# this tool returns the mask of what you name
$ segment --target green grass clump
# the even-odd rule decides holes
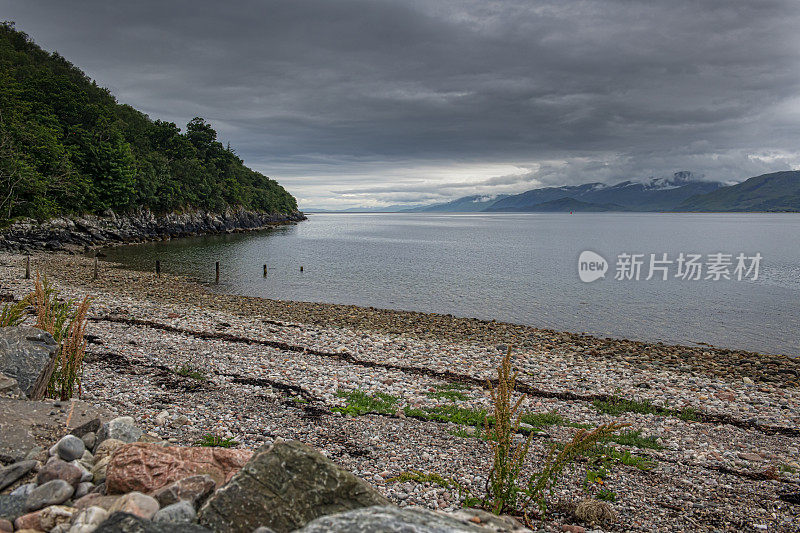
[[[0,311],[0,327],[17,326],[25,319],[25,311],[30,302],[30,297],[26,297],[18,302],[9,303],[4,305],[2,311]]]
[[[659,407],[652,404],[649,400],[639,401],[626,399],[616,395],[612,395],[608,400],[595,400],[592,405],[601,413],[605,414],[618,415],[629,412],[644,414],[667,414],[668,410]]]
[[[189,364],[185,364],[175,370],[175,374],[180,376],[185,377],[199,381],[206,381],[207,377],[204,371],[198,367]]]
[[[659,416],[674,416],[686,421],[695,421],[700,419],[700,411],[692,407],[684,407],[680,409],[672,409],[655,405],[649,400],[640,401],[623,398],[616,392],[606,400],[594,400],[593,405],[598,412],[605,414],[610,414],[616,416],[629,412],[641,414],[653,414]]]
[[[609,440],[618,444],[641,448],[654,449],[658,450],[663,449],[663,446],[657,442],[657,437],[641,437],[641,430],[631,431],[621,432],[610,437]]]
[[[213,447],[230,448],[238,445],[240,443],[231,438],[226,438],[210,433],[208,433],[201,436],[194,444],[195,446],[208,447]]]
[[[616,502],[617,498],[616,493],[610,490],[606,489],[602,489],[596,493],[596,499],[609,502]]]
[[[337,391],[337,396],[347,399],[345,407],[336,407],[331,410],[353,416],[359,416],[371,413],[384,414],[395,414],[397,410],[397,398],[386,393],[378,392],[371,396],[364,391],[357,389],[349,391],[341,390]]]
[[[476,409],[460,407],[455,405],[439,405],[439,406],[419,408],[406,407],[404,410],[406,416],[441,422],[450,422],[461,425],[481,427],[487,419],[487,411],[484,409]],[[491,416],[489,420],[491,423]]]
[[[616,463],[634,467],[644,471],[649,471],[656,467],[658,463],[652,459],[632,454],[629,450],[621,451],[611,446],[601,446],[599,445],[592,449],[589,455],[591,463],[598,464],[612,464]],[[606,441],[612,439],[605,439]]]

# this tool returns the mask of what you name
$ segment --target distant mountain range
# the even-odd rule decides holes
[[[682,211],[744,212],[749,211],[776,212],[800,212],[800,171],[784,171],[753,177],[739,184],[720,188],[710,193],[691,197],[680,204],[675,210]]]
[[[667,211],[800,211],[800,171],[779,172],[755,177],[737,185],[727,186],[721,182],[700,180],[687,171],[681,171],[668,178],[653,178],[646,182],[627,181],[613,185],[594,183],[576,186],[549,187],[530,190],[516,195],[484,196],[468,196],[445,203],[413,208],[404,210],[411,212],[571,212],[629,211],[640,212]]]

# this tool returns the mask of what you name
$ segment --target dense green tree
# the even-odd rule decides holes
[[[274,213],[289,213],[297,210],[296,200],[273,180],[246,167],[230,147],[219,142],[213,126],[197,116],[188,123],[185,134],[173,123],[151,119],[130,106],[117,103],[114,97],[59,54],[46,52],[33,43],[27,35],[15,29],[13,23],[0,23],[0,223],[23,215],[43,219],[59,215],[106,211],[127,212],[142,208],[165,212],[198,208],[218,211],[233,206]]]

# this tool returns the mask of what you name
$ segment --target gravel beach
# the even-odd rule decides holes
[[[102,262],[98,280],[93,280],[93,259],[68,254],[36,254],[31,257],[32,270],[44,272],[65,298],[92,297],[87,355],[83,378],[83,399],[116,414],[133,416],[152,436],[188,446],[208,432],[230,437],[249,449],[278,438],[297,439],[313,446],[368,481],[396,504],[451,510],[461,506],[460,492],[430,483],[392,480],[401,473],[414,470],[454,479],[479,496],[492,460],[486,442],[471,435],[472,427],[414,416],[446,406],[477,410],[490,408],[486,380],[491,378],[507,346],[512,346],[525,412],[558,414],[534,436],[528,470],[533,472],[554,441],[568,441],[581,424],[595,425],[612,421],[628,423],[637,438],[611,445],[640,459],[640,466],[615,462],[599,481],[587,481],[591,463],[581,462],[568,469],[551,498],[551,513],[542,528],[555,531],[572,522],[569,506],[590,495],[612,494],[617,520],[607,531],[800,531],[800,506],[780,499],[780,494],[800,492],[800,359],[705,347],[673,346],[594,337],[449,316],[225,295],[175,275],[130,271]],[[0,253],[0,294],[21,297],[31,291],[33,281],[24,279],[25,256]],[[337,411],[349,402],[340,390],[390,395],[389,409],[354,417]],[[637,407],[614,414],[601,406],[632,399]],[[202,379],[177,372],[182,366],[200,372]]]

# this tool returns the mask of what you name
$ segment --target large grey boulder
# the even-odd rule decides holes
[[[216,532],[249,533],[260,526],[266,526],[278,533],[283,533],[296,530],[318,517],[359,508],[390,503],[377,490],[345,469],[337,465],[315,450],[297,441],[279,441],[272,445],[260,448],[240,471],[233,477],[229,483],[215,493],[200,510],[198,523]]]
[[[507,517],[500,517],[480,512],[475,513],[469,512],[462,516],[435,512],[420,508],[401,508],[394,506],[377,506],[321,517],[311,522],[296,532],[301,533],[478,533],[499,532],[515,532],[530,531]]]
[[[30,399],[38,400],[43,397],[53,369],[52,363],[58,347],[52,336],[43,330],[26,326],[0,327],[0,373],[17,381],[20,390]]]

